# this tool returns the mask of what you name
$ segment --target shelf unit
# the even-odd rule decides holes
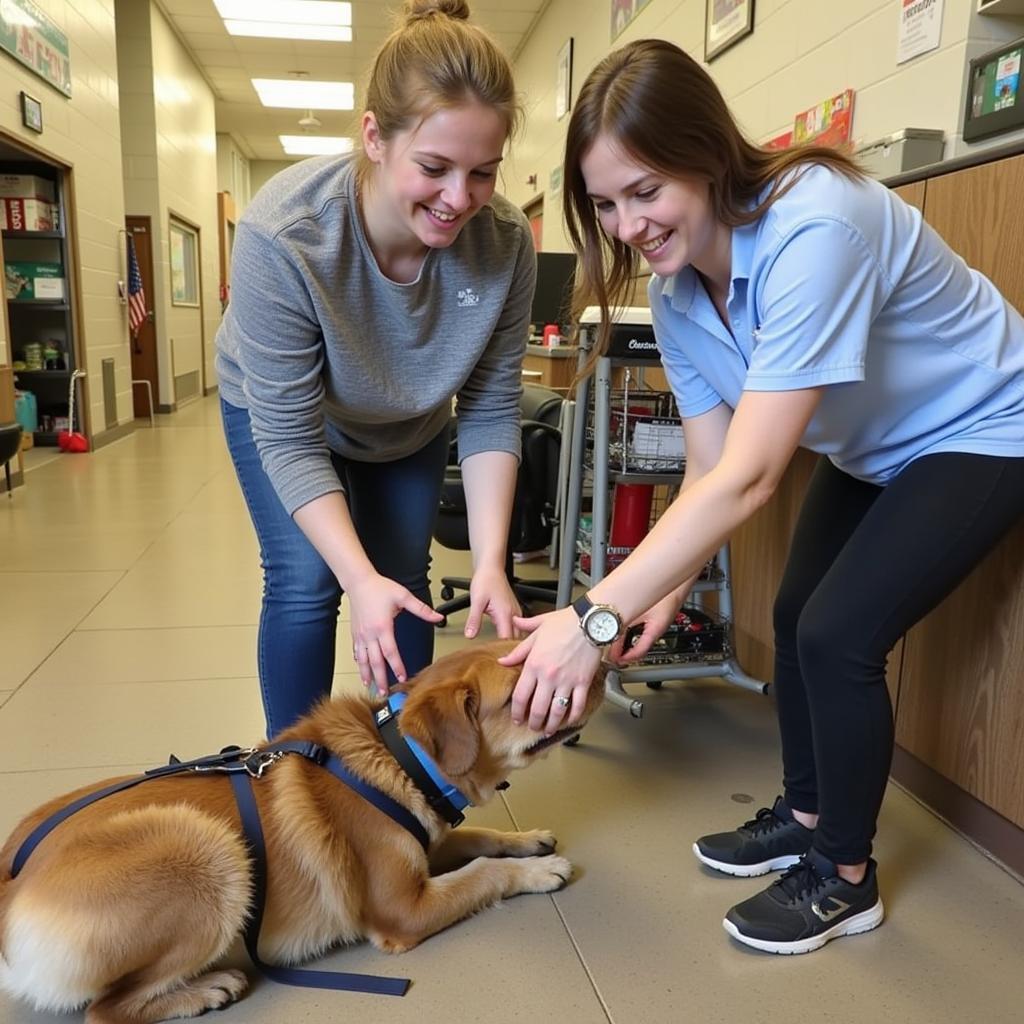
[[[12,362],[25,362],[25,346],[34,344],[57,349],[62,368],[14,369],[16,388],[35,394],[40,425],[33,435],[34,444],[42,446],[56,446],[59,429],[68,416],[68,400],[71,375],[76,368],[75,335],[70,297],[71,275],[66,230],[67,221],[62,176],[58,169],[45,164],[24,161],[6,162],[0,163],[0,174],[25,174],[44,179],[53,183],[56,226],[53,230],[2,230],[6,285],[6,264],[16,262],[59,264],[62,273],[64,298],[60,300],[6,298]]]
[[[606,575],[610,519],[610,491],[615,482],[678,486],[684,475],[680,472],[634,472],[610,466],[613,371],[638,369],[641,385],[644,365],[658,365],[659,360],[650,327],[651,345],[624,344],[625,351],[617,355],[614,336],[609,355],[597,359],[594,374],[577,383],[565,490],[557,607],[569,605],[575,583],[590,587]],[[714,658],[686,656],[667,662],[643,662],[606,673],[605,698],[640,718],[645,704],[622,689],[624,684],[643,682],[656,689],[663,681],[714,676],[754,692],[767,693],[769,684],[746,675],[735,658],[730,572],[729,546],[725,543],[694,586],[692,604],[702,609],[704,593],[717,593],[719,618],[725,624],[727,641],[723,654]],[[592,494],[592,517],[589,573],[581,570],[577,540],[584,493],[589,484]],[[578,365],[583,366],[593,341],[592,330],[582,330]],[[588,439],[588,422],[592,423],[592,432]]]

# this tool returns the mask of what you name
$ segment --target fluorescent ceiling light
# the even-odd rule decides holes
[[[229,34],[236,36],[282,39],[313,40],[352,42],[352,28],[345,26],[323,26],[270,22],[225,20],[224,25]]]
[[[280,135],[279,139],[286,154],[293,155],[311,155],[344,154],[352,152],[354,147],[352,137],[335,137],[304,135]]]
[[[352,110],[354,106],[354,85],[350,82],[324,82],[301,79],[251,79],[263,105],[269,107],[322,110]]]
[[[243,21],[282,22],[297,24],[313,25],[352,26],[351,3],[332,0],[213,0],[222,19],[235,19]]]
[[[230,35],[288,39],[312,39],[348,42],[352,40],[352,16],[350,3],[330,0],[215,0],[215,4]]]

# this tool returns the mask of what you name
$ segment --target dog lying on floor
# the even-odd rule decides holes
[[[65,820],[35,849],[16,878],[10,877],[16,852],[29,834],[55,811],[112,780],[55,799],[23,819],[0,852],[0,982],[11,994],[54,1012],[87,1007],[86,1024],[138,1024],[199,1014],[238,999],[248,982],[238,970],[208,970],[242,933],[253,895],[252,869],[231,787],[223,776],[190,774],[157,778],[94,803]],[[266,845],[269,873],[260,943],[261,958],[272,963],[298,963],[337,945],[368,937],[381,951],[401,952],[478,910],[514,894],[558,891],[570,879],[571,863],[553,853],[556,839],[547,831],[512,833],[468,827],[452,830],[399,765],[378,732],[374,707],[360,696],[327,700],[275,740],[312,740],[342,759],[350,771],[414,814],[429,837],[429,855],[412,834],[321,767],[299,757],[284,757],[253,785]],[[401,734],[415,741],[473,805],[488,801],[512,769],[521,768],[583,726],[546,738],[511,721],[510,700],[519,672],[496,663],[515,643],[499,642],[471,647],[441,659],[401,688],[407,696],[398,721]],[[602,686],[591,686],[583,722],[602,700]]]

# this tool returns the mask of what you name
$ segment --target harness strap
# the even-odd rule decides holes
[[[13,858],[11,877],[16,877],[35,848],[56,827],[76,812],[104,798],[153,779],[179,774],[225,773],[229,775],[253,866],[254,889],[252,910],[243,935],[245,946],[253,962],[262,973],[276,982],[297,986],[397,996],[404,996],[410,984],[410,979],[278,967],[264,963],[258,956],[258,942],[267,891],[267,860],[262,828],[251,780],[262,778],[268,767],[287,754],[295,753],[322,767],[412,834],[428,853],[430,842],[429,834],[420,821],[398,802],[351,773],[339,758],[317,744],[306,740],[274,744],[263,749],[227,747],[218,754],[183,762],[172,756],[169,763],[81,797],[44,820],[23,842]]]
[[[269,765],[288,753],[297,753],[321,765],[327,756],[326,751],[317,744],[305,741],[276,744],[262,750],[252,748],[226,747],[219,754],[209,755],[183,762],[172,756],[169,764],[150,769],[141,775],[124,780],[79,798],[41,822],[24,841],[12,861],[11,878],[16,877],[33,851],[49,833],[73,814],[99,800],[134,787],[151,779],[189,772],[205,773],[216,772],[243,772],[259,778]]]
[[[252,961],[263,974],[276,982],[297,986],[396,996],[404,996],[410,985],[409,979],[383,977],[342,972],[333,972],[273,966],[262,961],[257,950],[266,896],[268,871],[265,845],[258,809],[252,789],[251,777],[233,773],[230,778],[253,864],[254,895],[251,914],[247,922],[243,936],[246,949]]]

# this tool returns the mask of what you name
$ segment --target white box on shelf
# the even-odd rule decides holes
[[[5,198],[37,199],[50,203],[55,201],[55,191],[53,182],[35,175],[11,174],[0,174],[0,197]]]
[[[3,197],[0,202],[3,208],[3,229],[22,231],[53,231],[56,226],[54,215],[55,208],[52,203],[35,199]]]

